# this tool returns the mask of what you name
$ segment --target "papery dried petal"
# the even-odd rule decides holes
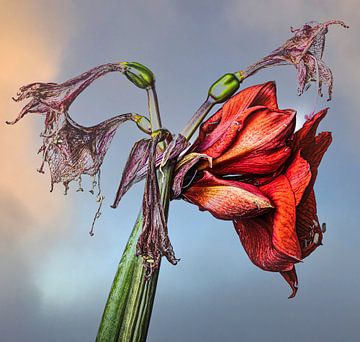
[[[169,239],[166,221],[164,211],[162,205],[158,182],[156,173],[155,158],[157,144],[161,141],[161,136],[159,135],[151,139],[148,166],[148,172],[146,178],[145,190],[143,200],[143,224],[142,231],[139,237],[137,244],[136,254],[143,257],[146,270],[146,277],[151,277],[154,271],[159,267],[160,261],[162,256],[166,256],[169,262],[175,265],[178,261],[175,256],[172,246]]]
[[[205,154],[195,153],[190,153],[185,155],[177,165],[175,171],[175,175],[173,179],[172,190],[172,198],[176,198],[180,196],[182,189],[186,187],[186,184],[184,185],[185,178],[188,174],[191,169],[202,159],[206,159],[210,168],[212,167],[212,158]],[[195,172],[191,177],[192,179],[196,174],[196,169]]]
[[[21,101],[28,98],[33,98],[23,109],[15,120],[6,122],[9,124],[14,124],[28,113],[44,113],[48,115],[46,119],[48,123],[57,119],[56,116],[67,111],[69,107],[76,97],[96,79],[110,72],[116,71],[123,72],[124,68],[119,63],[108,63],[94,68],[61,84],[53,83],[34,83],[21,87],[14,101]]]
[[[331,98],[333,78],[330,70],[321,59],[323,54],[325,43],[325,36],[330,25],[338,24],[346,28],[349,28],[343,21],[335,20],[322,23],[314,22],[307,23],[300,28],[292,31],[295,35],[286,41],[283,45],[256,63],[250,66],[240,73],[246,78],[260,70],[271,66],[284,65],[293,65],[297,68],[299,85],[299,95],[306,90],[312,81],[317,81],[319,94],[322,95],[321,88],[324,82],[328,87],[329,101]]]
[[[112,207],[116,209],[121,199],[132,186],[145,178],[148,172],[149,151],[151,146],[151,139],[144,139],[136,142],[131,151],[121,179],[119,187]],[[183,151],[188,147],[189,143],[181,134],[176,139],[171,141],[171,142],[163,152],[156,151],[155,163],[156,167],[164,166],[168,160],[176,159],[182,151]]]
[[[104,121],[95,126],[89,127],[83,127],[72,120],[67,114],[62,127],[51,135],[44,137],[44,161],[48,163],[51,175],[51,184],[62,182],[67,189],[69,182],[78,179],[83,173],[94,177],[99,170],[112,139],[121,123],[132,119],[132,114],[129,113],[120,115]]]
[[[151,139],[142,139],[135,143],[130,152],[127,162],[125,166],[117,193],[112,207],[116,208],[124,194],[129,190],[132,185],[138,182],[144,178],[144,175],[139,175],[139,171],[148,163],[149,154],[151,145]]]
[[[253,217],[258,216],[268,211],[273,207],[269,199],[256,187],[249,184],[233,181],[221,179],[214,176],[209,172],[205,171],[201,179],[195,181],[189,189],[186,189],[182,195],[184,199],[198,206],[200,210],[207,210],[217,218],[225,220],[232,220],[241,217]]]

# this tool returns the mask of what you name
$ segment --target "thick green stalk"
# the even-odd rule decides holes
[[[142,228],[142,215],[140,212],[120,262],[105,308],[96,341],[101,342],[142,342],[146,340],[156,291],[159,269],[155,271],[149,280],[145,280],[145,271],[142,258],[135,256],[137,241]],[[214,105],[226,101],[238,88],[242,79],[236,74],[225,74],[210,87],[206,101],[199,108],[181,133],[189,140],[205,117]],[[127,63],[128,71],[127,77],[137,86],[147,90],[151,127],[152,132],[162,129],[154,77],[150,70],[138,63]],[[172,175],[175,163],[170,161],[163,169],[163,177],[158,176],[162,203],[165,213],[166,221],[168,213]],[[160,148],[165,148],[165,143],[159,143]]]
[[[133,279],[123,320],[117,342],[131,341],[138,342],[146,341],[146,338],[148,330],[156,291],[159,269],[155,271],[149,280],[145,280],[145,271],[142,258],[138,258],[134,267],[132,279]],[[163,171],[164,176],[159,175],[161,197],[163,207],[164,207],[166,220],[167,220],[170,195],[170,184],[172,177],[173,165],[166,165]]]
[[[136,244],[142,228],[142,212],[138,217],[118,267],[105,308],[96,339],[97,342],[110,342],[145,341],[147,336],[156,289],[159,270],[155,271],[150,280],[145,280],[145,272],[142,258],[135,255],[136,251]],[[163,176],[158,177],[160,187],[161,199],[165,214],[167,220],[170,195],[171,179],[174,165],[169,163],[163,169]],[[156,91],[154,86],[147,89],[148,97],[148,103],[152,132],[161,128],[161,122]]]
[[[96,340],[98,342],[116,342],[124,316],[131,287],[134,270],[137,259],[135,255],[137,240],[142,228],[142,213],[140,212],[121,259],[111,288],[101,321]]]

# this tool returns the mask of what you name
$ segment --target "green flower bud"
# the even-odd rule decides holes
[[[228,99],[239,89],[242,78],[240,73],[236,73],[234,74],[228,73],[219,78],[210,88],[208,94],[218,103],[222,103]]]
[[[124,73],[127,78],[134,84],[138,87],[142,89],[145,89],[150,88],[154,85],[155,81],[155,79],[154,75],[150,69],[149,69],[145,66],[139,63],[135,62],[120,62],[121,65],[126,67],[126,69]]]

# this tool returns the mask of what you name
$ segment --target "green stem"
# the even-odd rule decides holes
[[[162,128],[161,118],[159,114],[159,107],[157,95],[155,85],[147,89],[148,101],[148,108],[150,115],[150,120],[151,126],[153,131],[155,131],[161,128]]]
[[[142,258],[135,255],[136,251],[136,244],[142,228],[142,213],[140,213],[135,224],[116,273],[104,311],[96,340],[98,342],[134,342],[132,341],[141,342],[146,341],[156,290],[159,270],[155,271],[150,280],[145,280],[145,272]],[[165,214],[167,220],[170,197],[170,192],[173,168],[173,163],[168,163],[163,169],[164,177],[158,177],[160,186],[161,199]],[[158,102],[155,86],[147,88],[151,127],[152,131],[160,129],[161,125]]]
[[[149,280],[145,280],[145,271],[142,258],[138,257],[133,272],[132,283],[130,293],[128,299],[127,306],[118,338],[117,342],[132,341],[141,342],[146,341],[154,300],[156,292],[159,269],[155,271]],[[164,176],[160,177],[160,187],[162,204],[164,208],[166,220],[167,219],[168,213],[170,195],[170,191],[173,167],[173,164],[168,165],[163,170]]]
[[[134,271],[136,261],[135,256],[137,240],[142,228],[142,215],[140,211],[137,219],[119,264],[108,298],[101,321],[96,340],[98,342],[116,342],[124,315],[131,287],[131,283]]]
[[[98,342],[141,342],[146,341],[156,290],[160,266],[147,281],[145,277],[145,271],[142,258],[135,255],[137,241],[142,228],[142,215],[140,212],[120,262],[105,308],[96,340]],[[238,89],[241,79],[235,74],[225,74],[209,88],[209,96],[196,112],[181,133],[188,141],[205,117],[215,104],[223,102],[227,99]],[[127,64],[140,74],[127,73],[128,78],[136,85],[147,90],[149,111],[150,115],[151,131],[153,132],[162,128],[158,102],[153,75],[148,69],[137,63],[129,63]],[[158,176],[160,187],[161,199],[167,221],[170,197],[171,183],[175,162],[171,161],[163,169],[163,177]],[[160,147],[165,149],[165,143],[160,143]]]
[[[189,121],[181,132],[180,134],[184,136],[187,140],[191,140],[190,139],[198,127],[206,116],[216,103],[216,102],[213,98],[209,96],[205,101],[198,109]]]

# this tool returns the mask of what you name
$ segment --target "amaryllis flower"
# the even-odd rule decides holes
[[[307,23],[298,29],[290,29],[295,35],[286,41],[283,45],[275,50],[270,54],[242,71],[243,79],[266,67],[280,65],[294,65],[297,70],[297,76],[299,85],[297,90],[300,96],[310,85],[312,81],[318,82],[318,91],[320,96],[322,96],[322,84],[324,83],[328,88],[329,101],[331,99],[333,82],[333,77],[331,71],[322,59],[325,43],[325,36],[330,25],[338,24],[346,28],[349,28],[343,21],[335,20],[322,23],[314,22]]]
[[[221,219],[232,220],[241,242],[251,261],[262,269],[280,273],[290,285],[293,291],[290,297],[296,295],[297,285],[297,277],[294,265],[306,257],[320,245],[322,240],[322,233],[317,215],[315,197],[313,188],[321,158],[331,142],[331,136],[329,132],[322,133],[316,136],[316,130],[320,120],[326,115],[326,110],[320,112],[308,119],[304,125],[298,132],[294,133],[295,121],[295,112],[291,110],[280,110],[277,105],[275,84],[270,82],[247,88],[231,98],[223,107],[202,125],[199,136],[188,155],[179,162],[173,188],[174,197],[178,196]]]
[[[23,108],[16,119],[8,124],[14,124],[29,113],[39,113],[45,115],[44,131],[40,134],[43,139],[43,144],[39,151],[43,157],[43,162],[38,171],[43,173],[44,162],[48,163],[51,176],[51,192],[55,183],[64,183],[66,195],[70,181],[78,180],[81,192],[81,176],[85,174],[94,177],[93,186],[98,185],[99,192],[96,200],[100,203],[96,217],[99,216],[103,198],[100,188],[100,167],[113,137],[121,123],[131,119],[144,131],[144,117],[137,114],[130,113],[118,115],[102,122],[92,127],[84,127],[75,122],[70,116],[68,112],[70,106],[79,94],[83,91],[96,79],[110,72],[116,71],[125,72],[125,67],[118,63],[109,63],[94,68],[61,84],[51,83],[34,83],[21,87],[15,101],[30,99],[29,103]],[[97,174],[98,180],[94,181]]]

